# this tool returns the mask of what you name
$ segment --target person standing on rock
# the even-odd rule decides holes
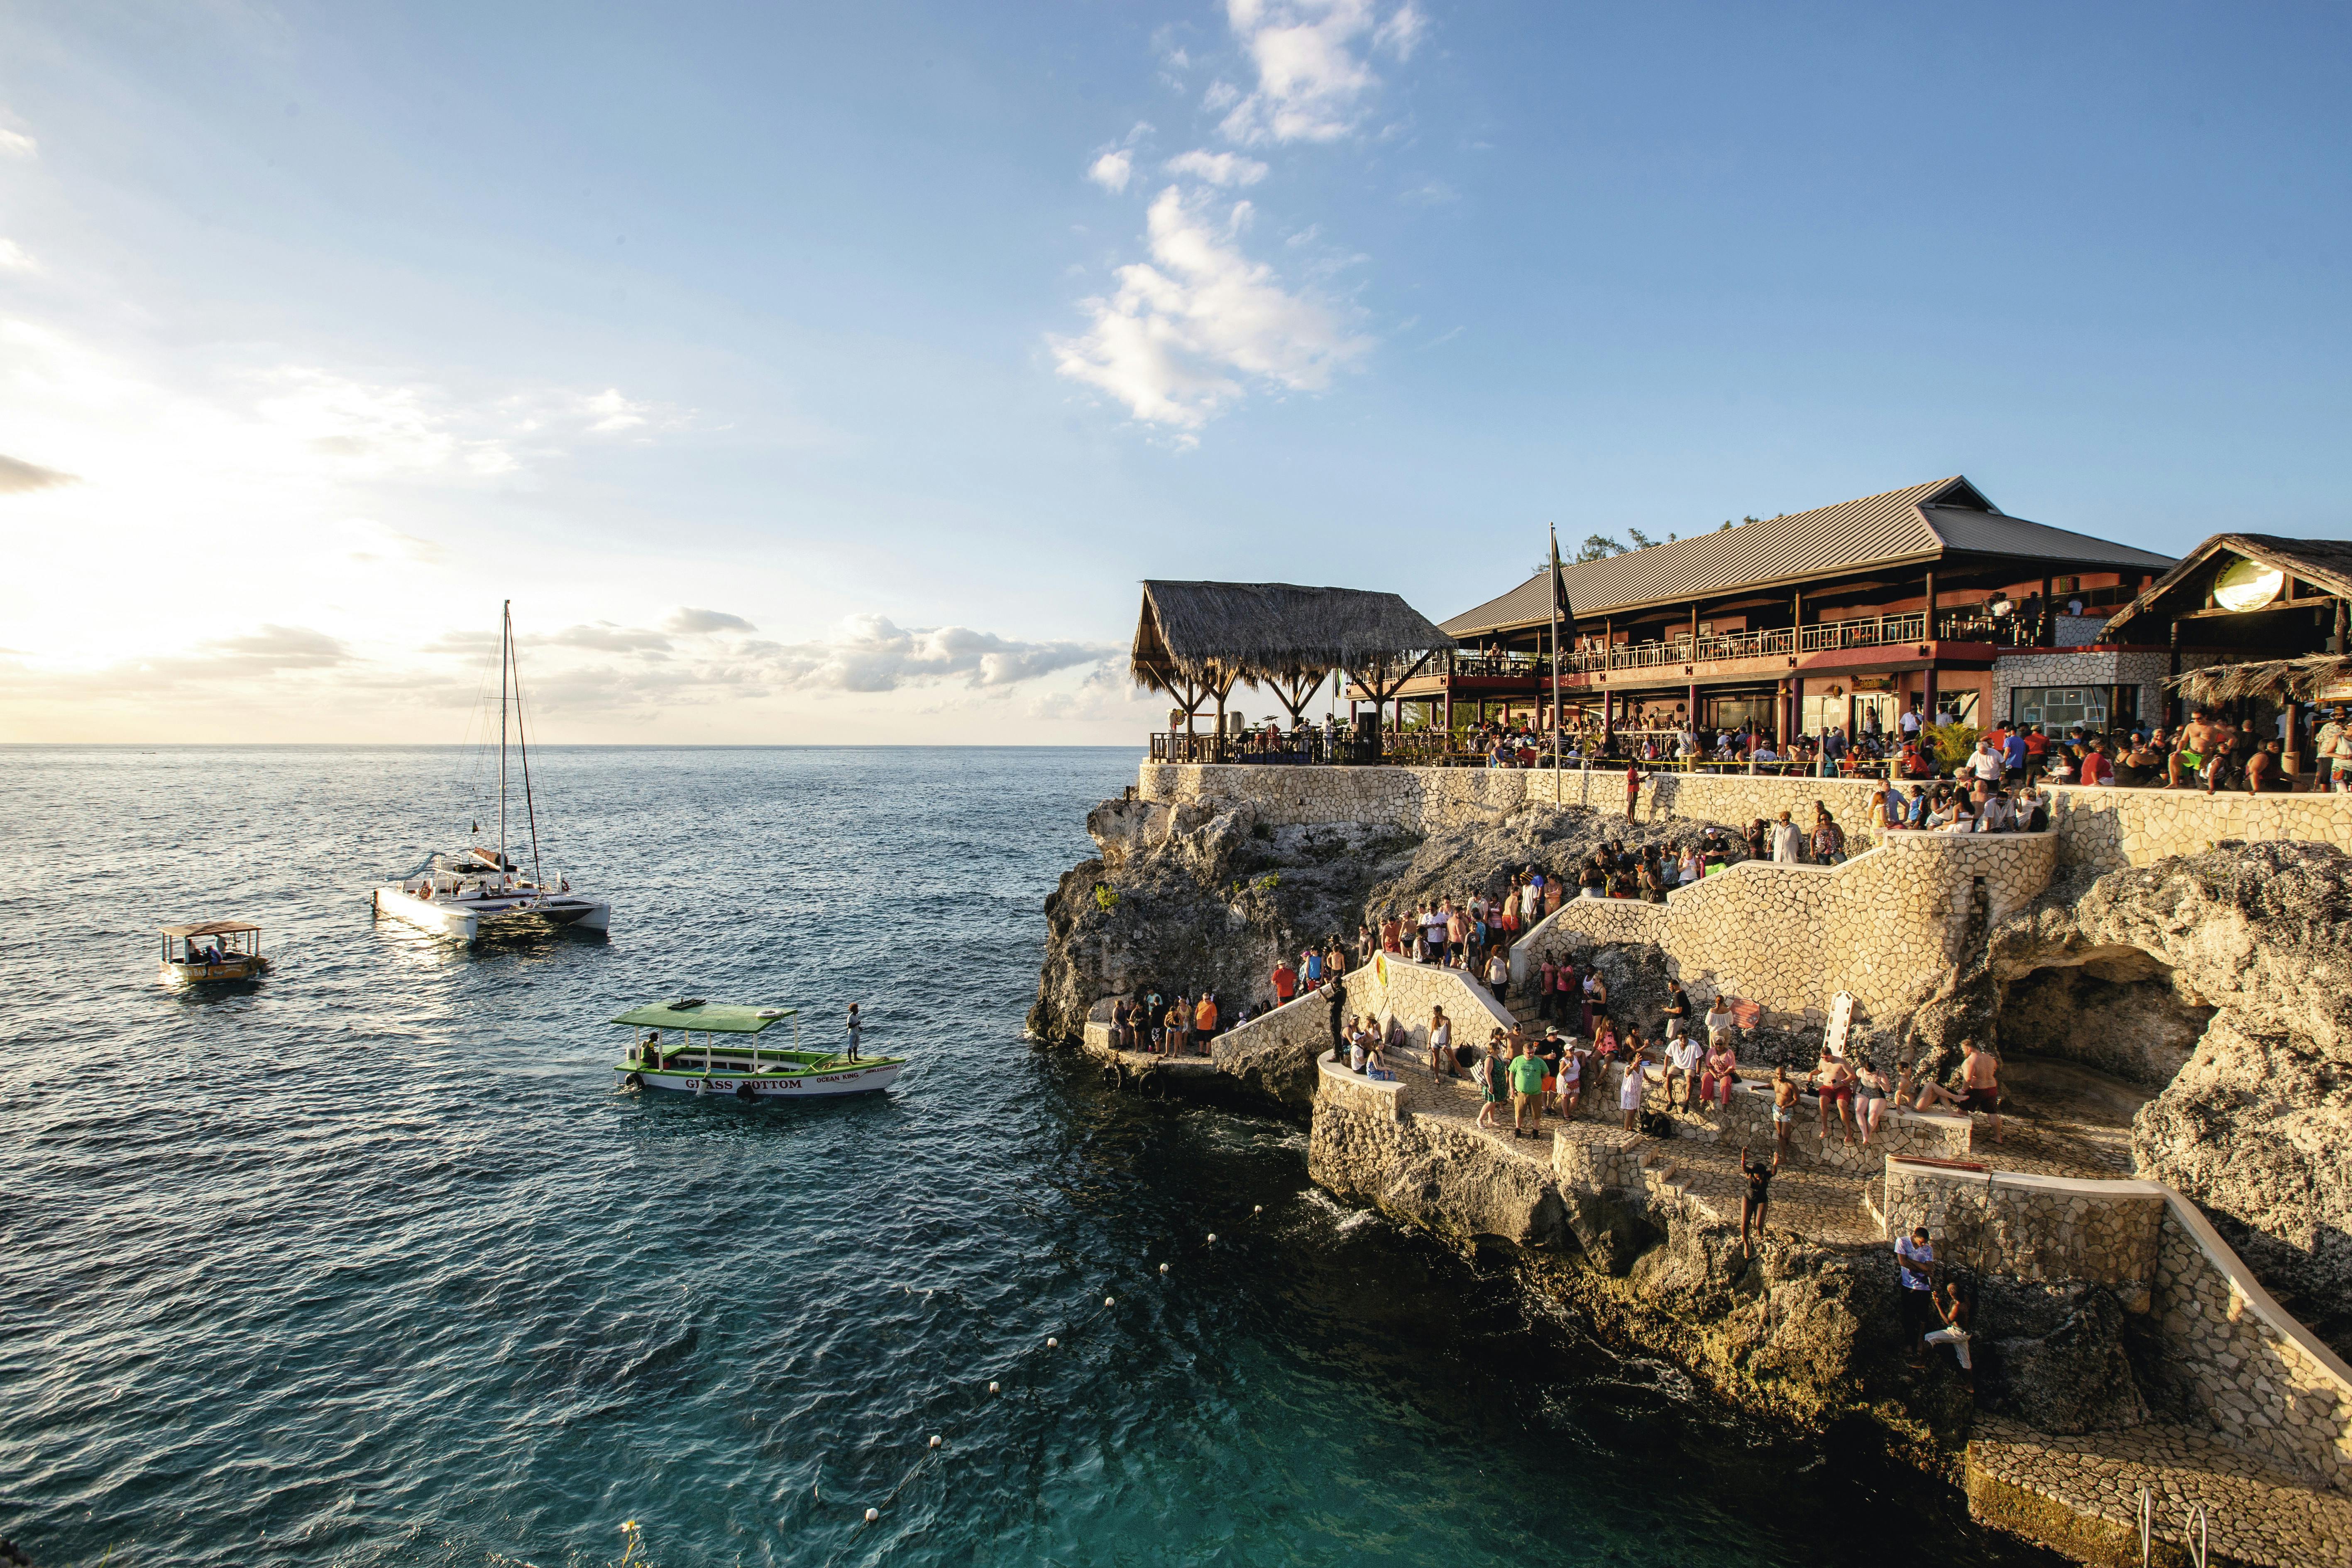
[[[1208,1054],[1211,1041],[1217,1031],[1219,1018],[1218,1008],[1213,994],[1205,988],[1197,1001],[1194,1016],[1194,1027],[1195,1038],[1202,1055]]]
[[[1630,821],[1635,816],[1643,777],[1637,762],[1630,763],[1625,774],[1625,785],[1626,800],[1625,814]]]
[[[1459,1077],[1459,1071],[1453,1054],[1451,1037],[1451,1024],[1442,1006],[1433,1006],[1428,1032],[1429,1047],[1429,1069],[1433,1077]]]
[[[1661,1010],[1668,1035],[1672,1037],[1680,1032],[1686,1032],[1692,1020],[1692,1007],[1687,994],[1677,980],[1668,978],[1666,1000]],[[1683,1026],[1683,1029],[1677,1032],[1676,1024]]]
[[[1503,1068],[1500,1053],[1506,1049],[1504,1031],[1498,1027],[1492,1030],[1486,1046],[1473,1068],[1473,1077],[1481,1092],[1481,1106],[1475,1124],[1478,1128],[1492,1130],[1496,1125],[1494,1118],[1502,1092]]]
[[[2002,1142],[2002,1119],[1999,1111],[2000,1099],[1998,1083],[1998,1062],[1975,1038],[1964,1041],[1963,1080],[1964,1088],[1963,1107],[1966,1111],[1981,1113],[1990,1116],[1995,1143]]]
[[[1841,1121],[1843,1142],[1853,1144],[1853,1100],[1855,1079],[1852,1066],[1841,1056],[1831,1055],[1826,1041],[1815,1067],[1808,1077],[1814,1086],[1820,1110],[1820,1141],[1826,1142],[1832,1107],[1835,1106]]]
[[[1790,1078],[1786,1064],[1775,1065],[1773,1075],[1774,1105],[1772,1113],[1776,1143],[1775,1166],[1786,1157],[1797,1114],[1797,1105],[1801,1087],[1797,1081]]]
[[[1780,1168],[1781,1157],[1778,1149],[1769,1163],[1751,1160],[1748,1147],[1744,1143],[1740,1154],[1740,1163],[1746,1184],[1742,1200],[1741,1241],[1743,1258],[1752,1258],[1751,1221],[1755,1238],[1761,1239],[1764,1233],[1769,1201],[1769,1182]]]
[[[1580,1100],[1583,1058],[1573,1038],[1562,1038],[1560,1042],[1559,1064],[1555,1075],[1556,1109],[1563,1121],[1571,1119],[1579,1107]]]
[[[1790,811],[1783,809],[1778,813],[1770,836],[1771,860],[1777,864],[1797,864],[1802,861],[1802,835],[1793,823]]]
[[[1278,1006],[1288,1004],[1297,994],[1299,979],[1297,973],[1285,957],[1278,955],[1271,977],[1271,981]]]
[[[1644,1058],[1638,1048],[1629,1048],[1622,1067],[1619,1095],[1623,1131],[1636,1132],[1645,1086]],[[1637,1037],[1633,1046],[1638,1047]]]
[[[1908,1237],[1898,1237],[1894,1244],[1901,1272],[1901,1319],[1905,1331],[1906,1353],[1914,1369],[1924,1368],[1927,1332],[1941,1321],[1934,1303],[1935,1254],[1926,1227],[1916,1227]]]
[[[1517,1045],[1518,1053],[1509,1064],[1515,1138],[1535,1138],[1540,1135],[1542,1126],[1544,1063],[1537,1054],[1533,1041],[1520,1039]],[[1532,1119],[1532,1128],[1522,1126],[1528,1119]]]
[[[1319,988],[1323,976],[1323,963],[1321,952],[1310,945],[1306,951],[1303,956],[1307,989],[1311,992]]]
[[[1510,975],[1509,964],[1503,947],[1499,943],[1491,950],[1486,964],[1486,978],[1490,990],[1497,1002],[1507,1003],[1507,993]]]

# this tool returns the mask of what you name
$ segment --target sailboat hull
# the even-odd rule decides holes
[[[391,884],[373,890],[373,902],[377,912],[436,933],[471,942],[486,931],[506,927],[552,924],[602,931],[609,930],[611,909],[604,901],[557,894],[540,900],[424,900]]]

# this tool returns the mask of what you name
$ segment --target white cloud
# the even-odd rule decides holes
[[[78,482],[76,476],[0,454],[0,495],[25,493],[65,486]]]
[[[1227,137],[1238,142],[1330,142],[1348,134],[1360,121],[1366,96],[1380,83],[1367,58],[1372,48],[1384,49],[1401,60],[1408,57],[1427,31],[1426,19],[1410,0],[1382,18],[1372,0],[1227,0],[1227,20],[1257,72],[1257,89],[1235,103],[1235,89],[1219,82],[1203,101],[1213,110],[1233,104],[1220,128]]]
[[[1169,160],[1163,166],[1169,174],[1192,176],[1222,187],[1252,185],[1264,178],[1269,171],[1266,163],[1240,154],[1229,153],[1212,153],[1202,150],[1193,150]]]
[[[0,127],[0,156],[29,158],[37,154],[37,142],[34,137]]]
[[[834,638],[794,645],[749,644],[743,651],[759,658],[780,686],[870,693],[955,680],[971,689],[1006,686],[1112,657],[1117,649],[1066,641],[1024,642],[959,626],[903,629],[878,614],[845,618]]]
[[[1122,150],[1105,153],[1096,159],[1087,171],[1087,178],[1109,192],[1121,193],[1127,186],[1132,174],[1132,158],[1129,153]]]
[[[1148,216],[1150,260],[1118,268],[1118,291],[1082,302],[1093,323],[1081,337],[1051,340],[1060,374],[1109,393],[1145,422],[1194,430],[1253,383],[1291,390],[1318,391],[1328,384],[1333,370],[1358,358],[1371,346],[1370,339],[1349,332],[1333,306],[1284,288],[1267,266],[1248,259],[1232,239],[1248,214],[1248,203],[1235,204],[1221,225],[1209,206],[1171,184],[1152,202]]]
[[[602,623],[572,626],[554,634],[524,639],[535,646],[558,647],[614,653],[667,654],[673,647],[668,637],[657,632]]]
[[[755,632],[758,628],[745,618],[723,612],[702,608],[680,607],[665,622],[665,630],[683,635],[709,635],[723,631]]]
[[[16,242],[0,236],[0,271],[35,272],[40,270],[37,261]]]

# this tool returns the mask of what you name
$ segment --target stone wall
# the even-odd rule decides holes
[[[1889,1240],[1925,1226],[1945,1263],[2037,1282],[2084,1281],[2116,1289],[2127,1303],[2145,1309],[2156,1271],[2158,1232],[2166,1207],[2161,1183],[2070,1181],[2021,1173],[1953,1170],[1888,1158],[1881,1211]]]
[[[1654,943],[1675,964],[1685,984],[1759,1003],[1771,1015],[1792,1021],[1818,1015],[1836,990],[1853,993],[1863,1016],[1889,1016],[1919,1002],[1960,961],[1972,929],[1980,942],[1987,923],[2027,908],[2047,884],[2055,860],[2055,835],[1902,834],[1833,868],[1747,861],[1670,894],[1663,906],[1622,900],[1573,899],[1524,936],[1512,955],[1514,983],[1523,983],[1528,964],[1599,942]],[[1980,883],[1986,906],[1976,905]]]
[[[2164,1394],[2232,1440],[2339,1491],[2352,1492],[2352,1369],[2275,1302],[2192,1203],[2165,1184],[2149,1181],[2083,1181],[1940,1168],[1888,1160],[1883,1209],[1889,1237],[1925,1225],[1943,1261],[2032,1280],[2091,1282],[2114,1289],[2128,1309],[2152,1310],[2163,1344]]]
[[[1526,809],[1565,805],[1618,813],[1624,805],[1623,770],[1565,771],[1145,763],[1139,773],[1139,792],[1146,801],[1250,802],[1275,826],[1354,822],[1422,834],[1444,826],[1494,821]],[[2352,795],[2205,795],[2196,791],[2062,786],[2053,790],[2058,867],[2101,872],[2201,851],[2227,840],[2319,841],[2352,852]],[[1827,804],[1852,837],[1867,837],[1868,783],[1759,775],[1665,773],[1645,775],[1636,809],[1642,819],[1745,822],[1785,810],[1809,823],[1816,801]]]

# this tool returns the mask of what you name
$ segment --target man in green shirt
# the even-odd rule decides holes
[[[1522,1038],[1517,1042],[1517,1054],[1507,1065],[1512,1093],[1515,1138],[1540,1136],[1544,1063],[1535,1053],[1534,1042]],[[1525,1129],[1521,1123],[1531,1113],[1534,1121],[1533,1130]]]

